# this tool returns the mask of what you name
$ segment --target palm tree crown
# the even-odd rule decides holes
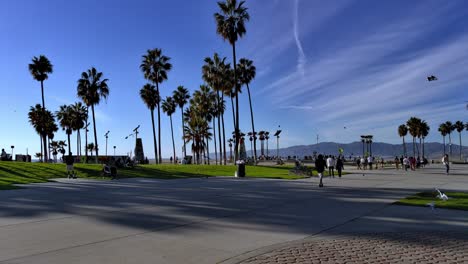
[[[172,65],[173,64],[169,63],[170,59],[169,57],[162,55],[162,50],[157,48],[156,49],[148,50],[146,55],[143,55],[143,59],[140,68],[143,72],[145,78],[150,81],[154,83],[161,83],[165,80],[167,80],[167,73],[172,69]]]
[[[187,103],[190,98],[190,95],[188,89],[187,89],[183,86],[178,86],[176,90],[173,93],[173,97],[174,103],[175,103],[182,109]]]
[[[140,96],[143,101],[147,107],[151,110],[154,110],[160,101],[160,96],[158,91],[156,90],[154,85],[149,84],[145,84],[141,90],[140,91]]]
[[[223,37],[223,39],[228,40],[232,46],[238,39],[238,38],[243,36],[246,32],[245,22],[249,20],[250,17],[247,11],[247,8],[243,6],[246,1],[240,1],[238,5],[236,0],[226,0],[226,2],[218,2],[218,5],[222,13],[215,13],[214,15],[217,25],[217,33]]]
[[[256,74],[256,68],[253,64],[253,61],[250,60],[245,58],[241,58],[239,61],[238,68],[240,82],[243,84],[248,84],[255,78]]]
[[[78,85],[77,89],[78,95],[87,106],[96,105],[100,103],[101,98],[107,99],[109,95],[109,88],[107,84],[108,79],[102,79],[103,73],[96,70],[97,69],[93,67],[87,71],[82,73],[81,77],[78,81]]]
[[[34,79],[41,82],[47,79],[48,79],[48,74],[53,73],[53,66],[49,60],[48,58],[43,55],[38,56],[40,57],[33,57],[32,62],[29,66],[29,70]]]

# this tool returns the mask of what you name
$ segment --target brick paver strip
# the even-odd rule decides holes
[[[306,239],[302,241],[294,242],[287,246],[246,260],[238,263],[247,264],[304,263],[468,263],[468,233],[371,233],[367,234],[346,235],[329,239]]]

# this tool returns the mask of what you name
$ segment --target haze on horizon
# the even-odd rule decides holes
[[[250,84],[253,98],[256,129],[274,132],[280,124],[282,130],[281,147],[315,144],[317,133],[320,141],[347,143],[359,141],[362,134],[373,134],[375,142],[401,143],[396,128],[414,115],[428,122],[432,130],[425,142],[441,142],[442,138],[437,131],[439,124],[446,121],[467,121],[468,51],[468,2],[462,0],[448,1],[362,1],[246,0],[251,19],[247,24],[247,35],[237,43],[237,59],[244,57],[254,60],[258,77]],[[146,82],[140,69],[141,58],[148,49],[159,48],[170,58],[173,68],[160,88],[162,97],[168,96],[181,84],[192,92],[202,84],[201,69],[204,57],[211,57],[215,51],[232,62],[231,47],[217,35],[213,15],[217,10],[216,0],[187,1],[138,0],[130,1],[63,1],[5,0],[0,3],[0,55],[3,59],[0,65],[0,124],[0,149],[15,145],[15,153],[40,152],[39,137],[29,123],[27,113],[30,107],[41,102],[40,85],[29,75],[28,66],[33,56],[46,55],[54,66],[54,71],[44,85],[47,108],[55,112],[59,106],[79,101],[76,95],[77,80],[82,72],[94,66],[109,79],[110,97],[96,108],[100,154],[104,154],[104,133],[109,130],[109,146],[117,145],[117,154],[125,154],[134,149],[134,141],[123,139],[139,124],[145,152],[149,158],[153,157],[150,113],[139,97],[138,91]],[[172,156],[169,117],[162,115],[162,157]],[[244,92],[240,98],[242,132],[250,131],[250,115],[247,96]],[[181,154],[180,110],[175,113],[174,124],[177,154]],[[229,103],[226,114],[226,132],[233,130]],[[439,81],[427,82],[426,76],[434,74]],[[65,133],[60,130],[54,139],[66,139]],[[464,132],[462,140],[468,143],[468,133]],[[457,135],[452,137],[453,143],[459,144]]]

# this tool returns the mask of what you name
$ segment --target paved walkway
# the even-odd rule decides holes
[[[0,191],[0,263],[216,263],[220,262],[231,263],[262,261],[267,254],[273,255],[277,252],[308,252],[313,255],[318,244],[330,247],[344,244],[349,240],[360,241],[363,245],[376,244],[376,240],[382,241],[401,252],[400,248],[405,246],[401,239],[395,239],[395,232],[409,236],[415,236],[414,243],[439,237],[436,232],[456,232],[458,237],[448,236],[455,241],[454,252],[467,244],[468,236],[457,231],[468,230],[468,212],[448,210],[431,211],[430,209],[389,205],[395,200],[420,191],[436,187],[446,190],[468,190],[468,167],[454,166],[452,175],[444,176],[442,168],[436,166],[416,172],[407,173],[385,170],[348,175],[343,178],[325,179],[325,188],[320,189],[316,178],[296,181],[219,178],[176,180],[127,179],[116,181],[64,180],[59,182],[29,185],[27,190]]]

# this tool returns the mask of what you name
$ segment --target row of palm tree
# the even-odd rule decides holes
[[[239,123],[239,94],[243,85],[247,87],[251,115],[252,131],[256,135],[249,83],[255,78],[256,69],[251,60],[243,58],[237,64],[236,55],[236,42],[246,34],[245,24],[250,18],[244,1],[227,0],[223,2],[217,2],[221,12],[214,13],[214,17],[217,25],[217,33],[232,46],[233,61],[232,65],[215,53],[213,58],[206,58],[202,70],[203,78],[207,85],[201,86],[199,91],[195,92],[188,109],[183,110],[190,97],[186,88],[179,86],[172,97],[168,97],[162,102],[159,87],[168,77],[168,73],[172,68],[169,57],[165,56],[161,49],[150,49],[142,58],[141,69],[145,79],[149,82],[140,91],[140,96],[151,112],[156,163],[162,163],[161,148],[161,102],[163,105],[162,110],[171,118],[171,131],[173,135],[172,117],[178,105],[181,111],[184,147],[184,157],[186,153],[186,141],[192,141],[192,149],[204,150],[205,144],[208,151],[208,144],[203,143],[210,138],[212,128],[214,136],[216,162],[218,162],[218,152],[217,141],[219,146],[219,163],[226,162],[226,143],[224,117],[225,107],[224,96],[230,97],[231,101],[235,134],[234,139],[234,155],[237,160],[240,134]],[[98,71],[94,67],[82,73],[78,81],[77,95],[85,105],[62,106],[56,114],[61,126],[69,138],[73,131],[77,131],[77,155],[81,152],[81,141],[80,130],[86,128],[85,146],[88,147],[87,131],[89,111],[90,107],[94,131],[94,149],[96,153],[96,162],[99,155],[95,117],[95,106],[109,96],[108,80],[103,78],[103,73]],[[45,160],[48,160],[47,151],[47,139],[53,137],[46,127],[47,122],[54,116],[46,110],[44,95],[44,82],[53,71],[53,66],[44,55],[34,58],[29,67],[32,77],[41,83],[42,105],[37,110],[41,111],[36,118],[40,120],[35,123],[36,131],[40,134],[44,153]],[[187,134],[192,128],[198,131],[203,128],[207,130],[201,139],[195,140]],[[157,110],[158,141],[156,135],[154,111]],[[257,159],[256,144],[254,140],[254,159]],[[216,121],[218,121],[218,137],[216,140]],[[175,161],[175,144],[173,138],[173,155]],[[79,108],[80,114],[76,113],[74,106]],[[67,145],[71,153],[70,138]],[[211,128],[205,122],[213,122]],[[72,116],[79,119],[71,121]],[[89,152],[85,151],[86,160]],[[210,101],[206,102],[208,93]]]
[[[461,132],[466,129],[468,132],[468,121],[465,125],[465,123],[461,121],[455,121],[457,122],[453,123],[450,121],[446,121],[445,123],[440,124],[438,130],[441,134],[443,138],[444,146],[444,154],[446,154],[445,138],[448,134],[449,138],[449,152],[450,156],[452,156],[452,152],[451,143],[452,145],[451,138],[451,133],[455,131],[456,130],[459,134],[459,147],[460,145],[459,154],[461,160],[462,158],[462,145]]]
[[[94,130],[96,158],[97,163],[98,151],[97,136],[94,107],[99,104],[102,98],[107,98],[109,94],[109,89],[107,85],[107,79],[103,79],[103,73],[98,71],[94,67],[82,73],[77,86],[77,94],[84,104],[80,102],[70,105],[65,105],[61,106],[59,111],[55,112],[60,124],[65,131],[68,137],[68,143],[69,153],[71,153],[70,135],[73,131],[77,131],[77,155],[81,155],[81,129],[86,128],[86,146],[87,144],[88,111],[91,106]],[[28,114],[29,120],[41,138],[41,156],[47,162],[50,155],[51,141],[54,137],[54,133],[58,131],[54,116],[51,111],[47,110],[45,105],[44,86],[44,82],[53,71],[53,66],[48,58],[41,54],[39,57],[34,57],[29,65],[29,70],[34,79],[41,83],[42,106],[39,104],[31,108]]]
[[[408,133],[412,136],[413,140],[412,141],[412,149],[413,149],[412,153],[414,157],[420,156],[420,148],[421,150],[422,157],[425,157],[424,146],[424,139],[429,135],[430,128],[427,122],[419,118],[415,117],[411,117],[406,123],[399,126],[398,131],[399,136],[403,138],[403,145],[404,155],[407,156],[407,152],[406,148],[405,137]],[[419,147],[416,146],[416,138],[418,138],[420,142],[419,143]]]

